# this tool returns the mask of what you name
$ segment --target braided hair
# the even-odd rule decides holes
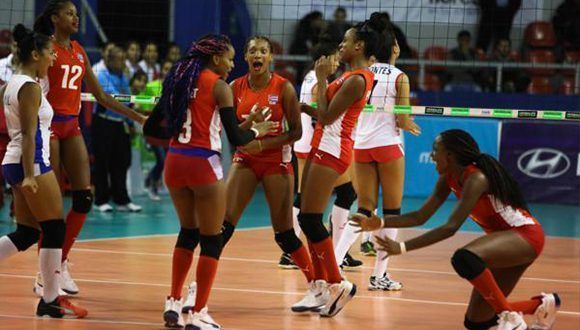
[[[463,130],[457,129],[445,130],[440,134],[441,142],[449,152],[453,154],[459,165],[466,166],[474,164],[481,170],[488,180],[490,193],[503,203],[527,210],[529,210],[517,183],[509,173],[505,169],[501,163],[491,156],[481,152],[477,143],[470,134]]]
[[[163,83],[162,93],[158,104],[164,111],[164,117],[166,121],[169,132],[172,136],[178,135],[182,128],[190,101],[193,96],[200,73],[207,64],[211,56],[222,54],[232,47],[230,39],[224,35],[207,35],[192,44],[186,55],[175,63],[165,79]]]
[[[54,26],[51,20],[51,16],[56,15],[60,12],[65,5],[72,2],[71,0],[49,0],[41,14],[37,18],[34,24],[34,31],[49,36],[54,34]]]

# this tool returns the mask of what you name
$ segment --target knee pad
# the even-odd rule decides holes
[[[75,212],[83,214],[89,213],[91,209],[93,202],[93,196],[91,190],[77,190],[72,192],[72,208]]]
[[[329,237],[329,234],[327,230],[322,221],[323,217],[323,213],[303,213],[301,212],[298,216],[298,220],[301,228],[308,239],[310,241],[313,243],[318,243]]]
[[[394,209],[387,209],[383,208],[383,215],[399,215],[401,214],[401,210],[400,208]]]
[[[370,217],[372,216],[372,212],[369,210],[362,208],[358,208],[357,210],[357,214],[358,213],[365,215],[366,217]]]
[[[193,251],[199,243],[200,239],[200,233],[198,228],[194,229],[187,229],[182,227],[180,230],[175,247],[185,249],[189,251]]]
[[[478,256],[472,252],[466,249],[458,249],[454,254],[451,259],[452,266],[459,275],[464,278],[468,280],[472,280],[479,275],[485,270],[486,266],[484,261]]]
[[[22,225],[18,223],[15,231],[7,235],[17,249],[17,250],[21,252],[26,250],[37,242],[38,242],[40,235],[40,231],[34,228],[27,226]]]
[[[61,249],[63,246],[66,229],[64,219],[56,219],[39,222],[42,230],[43,238],[41,244],[41,248],[56,249]]]
[[[498,321],[498,317],[497,315],[496,315],[489,320],[480,322],[473,322],[467,319],[467,317],[465,318],[464,323],[465,328],[469,330],[487,330],[492,327],[496,326]]]
[[[216,235],[200,235],[200,241],[201,249],[200,256],[204,256],[212,258],[219,260],[221,254],[223,243],[223,238],[221,234]]]
[[[227,245],[227,244],[233,235],[234,231],[235,231],[235,227],[233,224],[226,220],[225,219],[222,225],[222,242],[223,246]]]
[[[301,195],[300,193],[296,193],[293,206],[299,209],[300,209],[301,199]]]
[[[351,182],[346,183],[341,185],[335,188],[336,195],[336,199],[334,205],[348,210],[353,204],[357,197],[356,193]]]
[[[295,233],[293,228],[284,232],[275,234],[275,240],[278,245],[282,250],[285,253],[291,254],[297,250],[302,246],[302,243]]]

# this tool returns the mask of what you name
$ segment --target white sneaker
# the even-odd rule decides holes
[[[403,287],[402,283],[390,279],[389,274],[385,273],[383,277],[377,278],[374,276],[370,276],[368,290],[373,291],[379,290],[386,291],[400,291]]]
[[[115,209],[119,212],[140,212],[142,209],[142,207],[133,203],[127,203],[129,204],[122,205],[118,205]]]
[[[191,310],[192,310],[195,305],[196,295],[197,285],[195,281],[192,281],[188,287],[188,294],[182,308],[182,313],[187,313]]]
[[[33,292],[39,297],[42,298],[43,296],[43,281],[42,276],[40,272],[38,272],[35,281],[33,288]],[[68,294],[60,288],[59,289],[59,296],[67,296]],[[59,283],[60,285],[60,281],[59,279]]]
[[[527,326],[521,312],[517,312],[503,311],[499,316],[499,322],[497,330],[527,330]]]
[[[161,197],[155,192],[150,188],[146,190],[148,191],[147,192],[149,197],[152,201],[161,201]]]
[[[100,212],[104,213],[108,212],[112,212],[113,211],[113,207],[110,204],[106,203],[105,204],[97,205],[96,204],[96,209]]]
[[[306,312],[308,311],[319,312],[322,307],[327,303],[329,298],[327,289],[328,285],[326,281],[322,280],[317,280],[309,283],[309,287],[304,298],[292,306],[291,309],[294,312]]]
[[[66,260],[62,263],[61,270],[61,275],[59,279],[59,284],[63,291],[71,295],[76,295],[79,291],[78,287],[72,278],[72,277],[69,271],[68,260]]]
[[[532,330],[546,330],[551,329],[555,321],[556,315],[558,311],[561,304],[561,301],[558,294],[554,293],[550,294],[542,293],[541,296],[542,303],[536,310],[534,314],[536,319],[531,327]]]
[[[166,328],[184,328],[184,322],[183,318],[181,314],[182,304],[182,300],[176,300],[172,297],[168,297],[165,303],[165,307],[163,315],[163,320],[164,318]]]
[[[329,299],[326,305],[322,308],[320,312],[320,316],[327,317],[332,317],[339,313],[349,301],[353,298],[356,293],[356,285],[350,282],[344,280],[339,283],[332,284],[328,287],[329,295]]]
[[[214,321],[208,313],[208,308],[204,307],[200,312],[193,313],[193,311],[189,311],[189,317],[187,323],[185,327],[186,330],[218,330],[222,327]]]

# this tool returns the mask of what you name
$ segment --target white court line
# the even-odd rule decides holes
[[[118,254],[166,257],[171,257],[171,254],[165,253],[152,253],[144,252],[124,251],[112,250],[96,249],[74,248],[73,251],[93,253]],[[457,276],[457,274],[453,272],[438,271],[417,269],[413,269],[397,268],[391,267],[390,270],[395,271],[417,273],[444,275]],[[220,257],[220,260],[261,263],[272,264],[277,264],[277,262],[272,260],[225,257]],[[523,280],[546,282],[562,283],[569,284],[580,284],[580,281],[574,280],[567,280],[549,279],[529,277],[522,277]],[[372,270],[374,268],[372,267],[363,266],[359,268]]]
[[[38,320],[39,322],[52,321],[62,321],[82,323],[112,324],[138,325],[150,326],[154,326],[161,329],[160,323],[154,323],[131,321],[110,320],[100,319],[73,319],[61,318],[61,319],[45,317],[42,318],[33,316],[26,316],[14,315],[0,314],[0,318],[20,319],[29,320]]]
[[[467,303],[461,303],[442,301],[437,301],[418,299],[414,299],[393,297],[377,296],[358,295],[354,297],[357,299],[395,301],[436,305],[455,306],[466,307]],[[231,292],[233,292],[267,294],[284,295],[303,296],[305,292],[287,291],[259,290],[255,289],[241,289],[231,288],[213,287],[212,290]],[[75,281],[80,282],[107,284],[132,285],[137,286],[170,287],[170,285],[156,283],[134,282],[127,281],[109,280],[81,279],[75,279]],[[27,280],[36,278],[34,276],[26,275],[10,274],[0,273],[0,277],[27,279]],[[564,311],[559,311],[558,313],[575,316],[580,316],[580,312]]]

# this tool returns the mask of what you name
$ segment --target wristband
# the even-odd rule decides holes
[[[249,129],[253,132],[254,132],[255,136],[254,138],[257,138],[259,135],[259,131],[257,129],[252,127],[252,128]]]
[[[400,246],[401,254],[403,254],[407,252],[406,247],[406,246],[405,242],[400,242],[399,244]]]

